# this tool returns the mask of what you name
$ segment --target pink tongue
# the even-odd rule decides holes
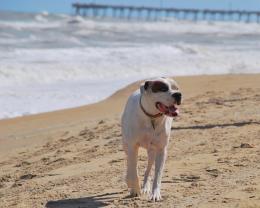
[[[174,106],[170,106],[169,109],[169,114],[172,116],[178,116],[179,112],[178,109]]]
[[[178,110],[174,105],[169,107],[165,106],[164,105],[160,103],[158,106],[160,111],[165,113],[166,115],[174,117],[174,116],[178,116],[179,112]]]

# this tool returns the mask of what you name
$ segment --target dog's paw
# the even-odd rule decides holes
[[[144,185],[142,189],[142,193],[144,194],[148,194],[148,196],[151,192],[151,186],[149,182],[148,182],[145,184]]]
[[[141,196],[141,194],[140,190],[131,188],[130,191],[130,197],[137,197]]]
[[[160,193],[160,189],[158,188],[157,188],[153,190],[151,196],[150,195],[150,200],[155,202],[156,201],[160,201],[162,198]]]

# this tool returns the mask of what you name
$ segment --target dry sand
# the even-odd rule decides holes
[[[0,208],[22,207],[31,208],[46,207],[50,208],[107,207],[233,207],[249,208],[260,207],[260,74],[257,75],[231,75],[211,76],[177,77],[178,81],[183,90],[185,98],[181,110],[181,115],[173,122],[173,130],[168,151],[168,156],[162,182],[162,189],[163,201],[154,203],[148,202],[146,195],[139,198],[129,198],[124,178],[125,174],[125,156],[121,146],[120,113],[129,94],[139,86],[138,82],[119,91],[109,98],[99,103],[78,108],[0,121]],[[143,176],[146,160],[145,150],[140,150],[139,175]]]

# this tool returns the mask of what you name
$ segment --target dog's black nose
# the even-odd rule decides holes
[[[178,105],[182,104],[181,103],[182,94],[179,92],[175,92],[177,93],[173,93],[172,96],[174,98]]]

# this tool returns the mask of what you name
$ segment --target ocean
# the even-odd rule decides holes
[[[117,20],[109,19],[91,19],[61,14],[33,13],[0,12],[0,119],[8,118],[51,111],[84,105],[100,101],[126,85],[138,80],[159,76],[173,76],[215,74],[260,73],[260,24],[255,23],[217,22],[195,22],[170,19],[154,22]]]

